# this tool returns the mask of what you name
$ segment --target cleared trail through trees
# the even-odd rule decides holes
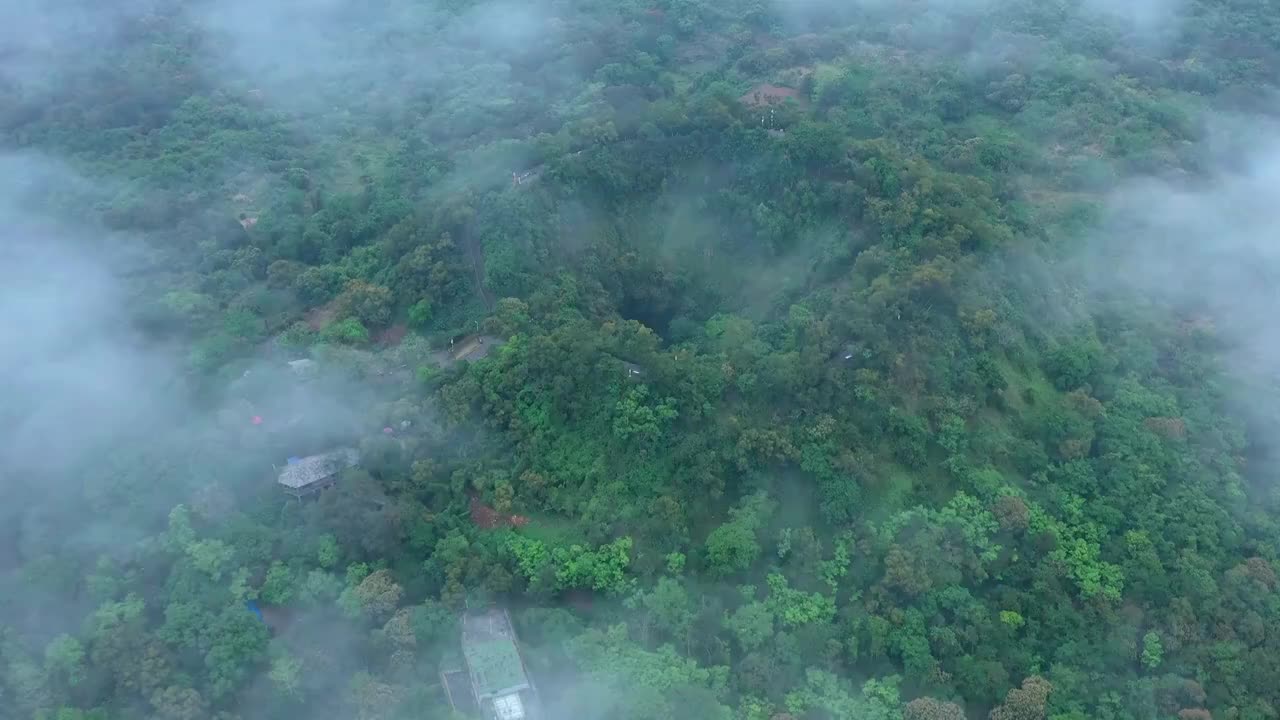
[[[491,311],[495,304],[495,299],[485,284],[484,252],[481,239],[469,233],[470,236],[465,243],[469,259],[472,266],[477,294],[485,305],[486,309]]]

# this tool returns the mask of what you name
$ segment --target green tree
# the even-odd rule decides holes
[[[681,647],[687,647],[688,639],[694,620],[694,612],[689,594],[679,581],[668,577],[661,577],[651,591],[639,593],[628,603],[637,607],[643,611],[646,625],[650,625],[657,630],[661,638],[677,641]]]
[[[718,527],[709,534],[706,541],[706,554],[712,573],[723,576],[746,570],[760,557],[761,548],[757,535],[772,512],[775,505],[764,493],[759,493],[743,499],[730,513],[730,520]]]
[[[47,672],[70,685],[77,685],[84,678],[84,669],[85,651],[80,641],[68,635],[64,634],[53,639],[45,648],[45,668]]]
[[[358,318],[350,317],[343,320],[330,324],[321,333],[321,339],[325,341],[349,345],[363,345],[368,343],[370,338],[368,331]]]
[[[224,609],[207,632],[207,651],[204,657],[209,697],[216,699],[225,698],[239,686],[264,656],[269,638],[267,628],[241,605],[235,604]]]
[[[365,327],[382,327],[388,324],[391,318],[391,311],[393,300],[391,291],[384,287],[359,280],[353,280],[347,284],[345,288],[335,301],[339,314],[354,317]]]
[[[263,584],[259,591],[259,598],[265,602],[274,605],[284,605],[290,601],[294,593],[294,580],[293,575],[283,563],[276,561],[270,566]]]
[[[1143,636],[1141,661],[1143,666],[1149,670],[1153,670],[1159,667],[1163,660],[1163,648],[1159,634],[1154,631],[1150,631]]]
[[[269,676],[273,684],[280,693],[289,697],[297,697],[300,691],[301,683],[301,675],[303,670],[301,662],[288,653],[281,653],[272,659]]]
[[[725,616],[724,623],[726,627],[734,635],[743,651],[750,652],[762,646],[774,633],[774,618],[767,605],[761,602],[748,602]]]

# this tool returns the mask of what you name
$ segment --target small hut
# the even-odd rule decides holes
[[[324,489],[333,485],[342,471],[357,464],[359,460],[359,452],[352,448],[344,448],[325,453],[301,458],[291,459],[281,471],[278,480],[287,493],[298,498]]]

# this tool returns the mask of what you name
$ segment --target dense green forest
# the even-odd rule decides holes
[[[508,608],[548,718],[658,720],[1268,720],[1280,718],[1280,499],[1271,438],[1280,428],[1273,334],[1276,204],[1280,7],[1267,0],[847,0],[286,0],[133,0],[117,3],[0,1],[0,309],[0,718],[51,720],[338,718],[455,718],[440,672],[459,663],[459,617],[465,606]],[[358,447],[361,459],[323,493],[297,501],[276,483],[287,458]],[[452,359],[478,336],[488,343],[473,359]]]

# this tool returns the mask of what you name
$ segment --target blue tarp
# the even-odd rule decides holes
[[[246,608],[255,615],[261,621],[265,624],[265,619],[255,600],[247,600],[245,603]]]

